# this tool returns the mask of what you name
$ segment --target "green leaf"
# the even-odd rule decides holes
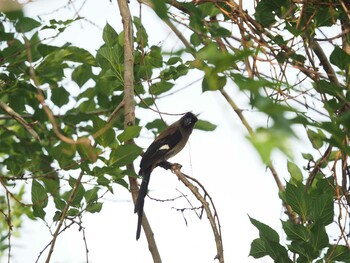
[[[92,213],[100,212],[102,208],[103,203],[99,202],[96,203],[92,204],[91,204],[86,207],[86,211]]]
[[[53,103],[55,103],[56,106],[61,107],[69,102],[69,96],[70,94],[64,89],[66,88],[60,87],[54,87],[52,90],[52,94],[51,99]]]
[[[55,198],[54,199],[55,207],[59,210],[61,211],[65,208],[66,204],[67,203],[63,200],[57,197]]]
[[[252,243],[251,248],[250,255],[257,258],[268,255],[276,262],[287,263],[292,263],[288,256],[286,248],[279,244],[279,237],[276,231],[267,225],[260,222],[250,217],[249,217],[252,224],[258,228],[259,232],[260,239],[255,239]]]
[[[127,126],[123,132],[117,137],[120,142],[124,142],[133,139],[138,136],[141,130],[141,127],[139,126]]]
[[[249,216],[249,218],[252,224],[259,230],[259,234],[260,238],[263,238],[267,240],[275,242],[279,242],[279,236],[276,231],[269,226],[263,223],[262,223],[255,219]]]
[[[344,70],[349,66],[350,62],[350,55],[347,53],[337,45],[336,45],[333,51],[330,56],[330,62],[334,65],[343,70]]]
[[[109,127],[106,131],[105,128],[108,124],[109,125],[107,122],[96,116],[95,115],[92,119],[93,123],[93,133],[99,132],[103,131],[99,136],[95,138],[96,142],[102,146],[105,147],[110,147],[117,143],[116,141],[116,137],[115,132],[112,127]]]
[[[37,180],[33,179],[32,184],[31,193],[31,197],[33,205],[33,215],[40,218],[44,220],[45,218],[46,213],[43,208],[47,206],[48,201],[48,197],[47,193],[45,189]]]
[[[288,183],[287,182],[285,194],[286,192],[286,202],[292,207],[293,211],[300,215],[302,218],[302,220],[306,220],[310,207],[309,202],[309,198],[310,198],[304,190],[304,187],[301,183],[296,186],[290,183]]]
[[[155,84],[151,86],[151,93],[154,95],[159,95],[170,90],[174,85],[174,84],[169,82],[163,81],[159,81],[161,82],[155,83]]]
[[[311,217],[315,222],[319,222],[323,225],[328,225],[332,223],[333,222],[334,212],[334,205],[332,191],[327,191],[320,195],[318,195],[312,199],[311,211],[310,212]]]
[[[110,157],[109,164],[110,165],[112,165],[120,167],[131,163],[141,154],[142,150],[140,147],[134,144],[125,144],[127,145],[122,145],[117,148],[118,149],[112,150]]]
[[[322,224],[317,223],[313,225],[311,229],[310,242],[313,247],[317,250],[320,250],[324,248],[329,245],[329,241],[328,236],[326,232],[325,226]]]
[[[195,125],[195,128],[199,130],[206,131],[214,131],[216,129],[217,125],[210,123],[212,122],[202,120],[198,120]]]
[[[165,3],[166,3],[166,1],[160,0],[151,0],[151,1],[153,4],[152,8],[153,8],[157,15],[163,20],[167,20],[168,18],[168,12],[167,7]]]
[[[102,37],[107,46],[111,47],[115,44],[117,43],[118,39],[118,35],[116,31],[107,23],[106,24],[103,30],[103,34]]]
[[[282,151],[285,154],[292,160],[293,155],[291,150],[292,148],[288,139],[291,134],[282,127],[282,129],[273,126],[267,129],[265,128],[258,128],[255,133],[252,137],[248,137],[251,142],[258,152],[263,162],[270,165],[271,160],[270,158],[273,150],[278,149]]]
[[[99,189],[98,187],[95,187],[91,189],[86,191],[84,195],[85,200],[87,204],[92,203],[97,201],[98,197],[98,193]]]
[[[80,204],[84,196],[85,192],[85,190],[81,182],[78,185],[78,186],[75,185],[77,181],[75,178],[70,176],[69,180],[69,184],[72,188],[72,190],[68,192],[70,194],[74,187],[77,187],[76,191],[71,203],[71,206],[78,207],[80,207]]]
[[[330,262],[336,262],[334,261],[341,262],[350,262],[350,252],[348,247],[343,245],[330,245],[328,250],[327,253],[326,257],[329,261]]]
[[[308,240],[310,236],[310,232],[305,226],[300,224],[296,224],[290,221],[282,221],[282,225],[285,232],[288,240],[296,241],[297,240],[308,241]]]
[[[77,150],[80,155],[84,160],[88,160],[91,163],[95,163],[97,160],[97,158],[101,150],[95,147],[90,144],[91,143],[89,139],[86,139],[86,141],[82,143],[77,144]]]
[[[92,78],[93,74],[92,71],[91,66],[86,64],[83,64],[77,67],[76,67],[72,73],[72,80],[76,82],[80,88],[81,87],[88,81],[88,80]]]
[[[314,131],[310,129],[308,129],[307,132],[307,134],[313,147],[316,149],[320,149],[323,145],[325,141],[326,137],[322,130],[318,129],[318,131],[317,133]]]
[[[32,30],[41,26],[41,23],[31,18],[27,17],[21,17],[15,27],[18,32],[22,32],[22,33],[31,31]]]
[[[251,256],[257,259],[268,255],[266,251],[265,243],[262,239],[258,238],[260,239],[255,239],[251,244],[251,248],[249,254],[249,256]]]
[[[299,167],[295,164],[289,161],[287,163],[287,167],[292,179],[296,182],[302,183],[303,177],[302,173]]]

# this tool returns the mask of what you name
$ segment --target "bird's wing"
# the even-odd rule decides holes
[[[144,154],[141,161],[140,166],[140,175],[142,176],[143,171],[150,168],[154,169],[160,162],[165,160],[171,156],[169,154],[176,145],[181,141],[182,137],[181,131],[174,126],[174,130],[170,129],[170,132],[166,135],[161,134],[161,135],[157,137],[155,141],[151,144]]]

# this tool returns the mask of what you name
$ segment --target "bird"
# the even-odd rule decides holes
[[[147,194],[151,172],[158,166],[166,169],[170,169],[172,165],[167,160],[180,152],[185,146],[193,130],[194,126],[198,119],[195,115],[190,112],[188,112],[174,123],[169,126],[162,132],[158,135],[143,155],[140,164],[139,176],[142,177],[142,180],[137,199],[135,203],[134,213],[138,213],[138,219],[136,235],[136,240],[138,240],[140,236],[142,219],[143,215],[144,200]]]

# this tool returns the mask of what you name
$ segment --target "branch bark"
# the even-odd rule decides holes
[[[124,121],[124,127],[133,126],[135,123],[135,111],[134,88],[134,73],[133,69],[134,65],[134,52],[133,45],[134,43],[132,25],[132,19],[127,0],[118,0],[118,3],[123,24],[124,32],[124,97],[123,101],[124,105],[124,112],[125,116]],[[152,230],[145,214],[143,216],[142,224],[153,260],[156,263],[161,263],[161,259],[155,239]],[[130,190],[132,195],[133,202],[135,203],[138,195],[138,186],[137,181],[134,177],[129,177]],[[132,164],[128,166],[128,169],[135,170]],[[134,143],[132,140],[126,143]]]

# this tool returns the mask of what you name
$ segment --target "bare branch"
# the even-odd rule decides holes
[[[11,107],[4,103],[5,102],[0,101],[0,108],[2,109],[20,124],[34,137],[34,139],[40,142],[40,138],[39,136],[29,123],[25,120],[24,119],[21,115],[14,111]]]

